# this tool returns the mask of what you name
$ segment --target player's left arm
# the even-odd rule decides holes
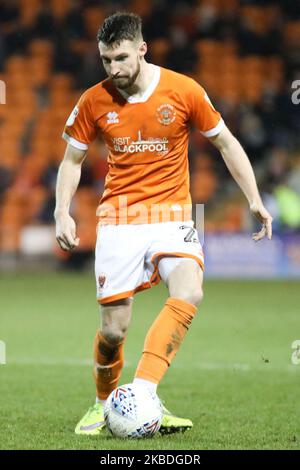
[[[249,160],[244,150],[238,140],[233,135],[225,125],[220,133],[213,137],[208,137],[210,140],[220,152],[230,173],[238,184],[248,200],[251,213],[262,223],[262,228],[258,233],[254,233],[252,238],[256,241],[260,240],[266,235],[270,240],[272,237],[272,218],[271,216],[264,206],[259,193],[253,169]]]

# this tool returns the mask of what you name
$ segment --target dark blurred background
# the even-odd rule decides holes
[[[134,11],[143,17],[144,35],[149,47],[148,61],[191,76],[203,86],[228,126],[244,147],[253,165],[264,201],[274,218],[274,233],[293,235],[300,232],[300,106],[292,103],[292,82],[300,78],[300,2],[296,0],[277,1],[221,0],[156,0],[108,1],[54,0],[0,0],[0,79],[6,83],[6,104],[0,104],[0,259],[5,267],[8,259],[16,261],[28,254],[54,253],[62,264],[80,267],[94,251],[96,215],[95,209],[102,192],[107,169],[105,148],[99,140],[91,146],[83,168],[81,182],[72,204],[72,214],[77,222],[81,244],[76,254],[66,254],[55,248],[53,236],[56,174],[67,143],[60,138],[65,121],[84,90],[105,78],[96,43],[96,34],[105,17],[119,10]],[[192,130],[190,142],[191,191],[194,203],[205,203],[205,234],[248,233],[255,229],[245,198],[227,171],[220,155],[197,130]],[[295,244],[293,254],[300,262],[300,246]]]

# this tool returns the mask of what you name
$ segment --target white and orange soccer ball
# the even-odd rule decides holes
[[[161,402],[156,394],[152,392],[142,385],[130,383],[118,387],[109,395],[104,408],[104,415],[107,428],[114,436],[122,438],[134,438],[151,437],[159,430],[161,425],[163,414]]]

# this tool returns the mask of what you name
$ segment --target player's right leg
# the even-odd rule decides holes
[[[97,332],[94,341],[94,365],[93,374],[96,386],[96,402],[87,412],[79,422],[75,429],[75,434],[88,435],[98,435],[105,427],[103,408],[105,401],[111,392],[117,387],[124,362],[123,347],[127,331],[131,317],[132,305],[132,298],[126,298],[101,306],[101,328]]]
[[[97,435],[104,429],[103,404],[108,395],[116,386],[121,373],[123,362],[123,345],[127,329],[131,316],[132,300],[135,290],[143,287],[145,282],[144,275],[144,253],[149,242],[141,228],[131,225],[107,225],[98,227],[95,255],[95,272],[97,292],[97,299],[100,306],[101,318],[100,329],[97,333],[94,342],[94,366],[93,373],[96,385],[96,403],[88,411],[77,425],[75,430],[76,434]]]

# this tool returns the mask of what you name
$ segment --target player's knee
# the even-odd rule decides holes
[[[110,344],[117,344],[123,342],[125,339],[130,321],[131,313],[132,299],[122,299],[122,301],[111,303],[101,307],[101,330],[104,337]]]
[[[176,292],[173,293],[173,296],[196,306],[198,306],[201,302],[203,298],[203,291],[201,286],[188,286],[190,287],[182,288]]]
[[[114,330],[103,328],[102,333],[103,336],[107,342],[113,345],[116,345],[123,342],[125,339],[126,333],[125,329],[118,329]]]
[[[170,274],[168,280],[168,287],[170,296],[183,300],[196,306],[202,301],[203,295],[202,284],[203,274],[198,264],[193,260],[183,260]]]
[[[199,286],[193,289],[189,295],[190,297],[190,298],[189,302],[194,305],[196,306],[200,304],[202,302],[203,296],[203,290],[201,286]]]

